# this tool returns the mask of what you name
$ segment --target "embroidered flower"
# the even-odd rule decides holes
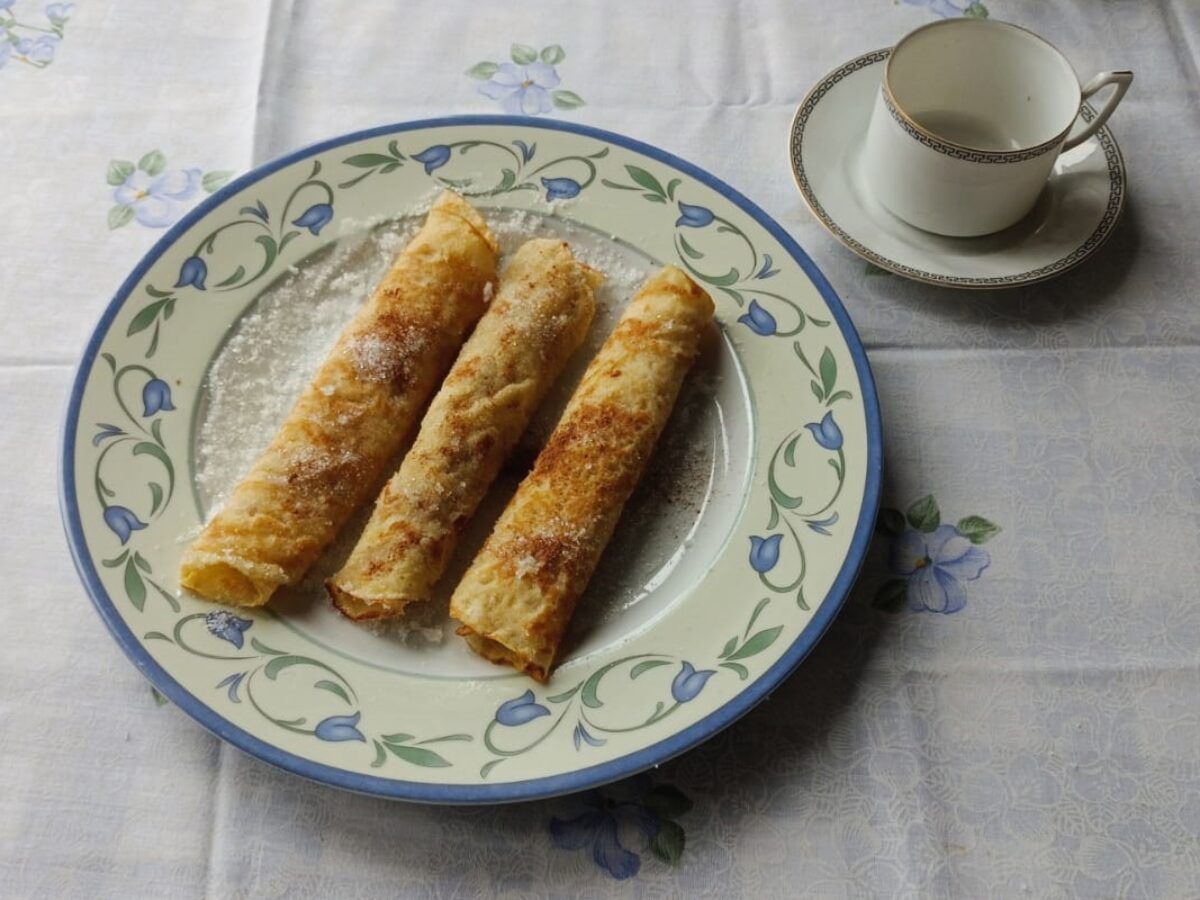
[[[200,191],[202,177],[201,170],[197,168],[168,170],[153,175],[141,168],[136,168],[113,190],[113,197],[117,204],[129,208],[139,223],[145,226],[159,228],[171,225],[179,218],[191,199]]]
[[[553,842],[562,849],[575,850],[590,848],[593,861],[617,880],[624,880],[638,873],[641,863],[639,855],[626,848],[621,842],[619,833],[620,825],[626,824],[637,828],[648,839],[652,839],[659,830],[659,822],[644,806],[635,802],[618,803],[607,799],[595,791],[589,791],[582,798],[588,809],[580,815],[571,819],[551,818],[549,826]]]
[[[910,610],[950,614],[962,609],[966,601],[965,582],[977,580],[990,563],[989,553],[975,546],[952,525],[945,524],[928,533],[910,529],[896,538],[891,547],[890,567],[896,574],[907,578],[907,597]]]
[[[985,5],[979,1],[958,3],[953,0],[902,0],[908,5],[925,7],[935,14],[943,18],[951,18],[963,16],[977,18],[987,18],[989,14]]]
[[[566,850],[590,850],[593,861],[615,879],[624,880],[637,874],[641,865],[641,857],[628,846],[631,841],[644,840],[647,849],[658,859],[669,864],[678,863],[686,844],[684,830],[675,819],[692,809],[692,801],[678,789],[668,783],[654,786],[649,776],[643,774],[606,788],[604,792],[590,791],[578,797],[585,810],[573,819],[550,818],[549,827],[554,845]]]
[[[479,92],[490,99],[500,101],[503,110],[510,114],[537,115],[549,112],[553,107],[551,90],[559,85],[561,79],[553,66],[539,61],[535,61],[524,65],[506,62],[499,65],[490,79],[479,87]]]

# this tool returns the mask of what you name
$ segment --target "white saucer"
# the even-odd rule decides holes
[[[828,75],[811,90],[796,113],[789,137],[790,162],[801,194],[820,223],[850,249],[881,268],[912,279],[940,285],[967,288],[1013,287],[1048,279],[1082,262],[1102,245],[1115,227],[1125,199],[1125,174],[1122,156],[1108,127],[1101,128],[1094,137],[1061,156],[1036,206],[1021,222],[997,234],[973,238],[942,237],[913,227],[891,214],[866,190],[859,162],[862,143],[890,48],[859,56]],[[1096,112],[1084,105],[1082,119],[1090,122]]]

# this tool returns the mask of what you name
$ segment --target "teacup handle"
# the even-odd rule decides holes
[[[1115,90],[1103,108],[1079,134],[1069,138],[1063,145],[1062,151],[1069,150],[1091,137],[1104,125],[1131,85],[1133,78],[1132,71],[1121,71],[1101,72],[1082,88],[1082,99],[1085,101],[1104,87],[1114,84]]]

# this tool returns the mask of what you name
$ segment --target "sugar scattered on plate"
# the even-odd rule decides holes
[[[339,240],[294,265],[264,289],[233,328],[211,366],[204,387],[197,433],[196,480],[208,516],[220,506],[268,443],[326,356],[343,328],[369,296],[397,254],[420,228],[428,201],[413,207],[413,214],[397,220],[343,221]],[[577,259],[606,275],[596,294],[597,312],[589,336],[539,410],[517,450],[497,493],[511,492],[516,476],[536,456],[592,357],[615,326],[630,297],[660,263],[605,234],[556,216],[509,209],[483,211],[501,246],[501,270],[519,245],[536,236],[568,240]],[[643,489],[654,491],[653,507],[675,494],[690,496],[703,490],[711,452],[690,439],[677,445],[668,438],[655,467],[674,483],[683,478],[688,482],[663,490],[652,473]],[[371,509],[369,504],[343,531],[300,585],[280,591],[274,607],[324,601],[323,583],[349,554]],[[438,643],[445,635],[445,603],[416,604],[402,621],[366,625],[370,631]],[[659,507],[654,520],[636,496],[631,506],[636,532],[652,526],[676,547],[694,521],[694,510],[681,508],[667,517]],[[700,379],[690,378],[677,414],[711,401],[711,388]],[[605,578],[598,572],[596,587],[616,591],[621,573]],[[636,601],[640,586],[629,584],[616,607]],[[366,342],[361,349],[362,364],[370,369],[376,351]]]

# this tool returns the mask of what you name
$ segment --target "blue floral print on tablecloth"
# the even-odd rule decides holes
[[[877,529],[891,537],[888,565],[895,577],[882,584],[875,595],[874,606],[894,612],[907,608],[911,611],[950,614],[960,612],[967,603],[967,583],[979,579],[991,563],[990,555],[979,546],[994,537],[1001,531],[1000,527],[980,516],[974,515],[961,518],[956,525],[942,524],[940,510],[932,494],[913,503],[904,514],[889,508],[880,509]]]
[[[989,12],[985,5],[977,0],[958,2],[954,0],[902,0],[903,4],[924,7],[942,18],[951,18],[963,16],[977,18],[988,18]]]
[[[53,62],[65,31],[65,27],[73,12],[75,4],[56,2],[44,6],[39,14],[30,11],[36,7],[36,3],[24,2],[18,6],[17,0],[0,0],[0,70],[11,63],[22,64],[35,68],[45,68]]]
[[[554,109],[569,110],[585,105],[583,99],[572,91],[559,88],[561,81],[557,68],[567,57],[561,45],[553,44],[538,50],[532,46],[515,43],[510,48],[511,62],[480,61],[465,72],[468,76],[485,82],[477,88],[480,94],[499,103],[504,113],[533,116],[547,114]]]
[[[136,164],[131,160],[115,159],[110,161],[107,172],[107,182],[113,188],[112,196],[116,204],[108,212],[109,229],[121,228],[133,221],[150,228],[164,228],[174,224],[201,193],[211,193],[227,182],[232,173],[228,171],[203,172],[200,168],[170,169],[164,154],[159,150],[152,150],[141,157]]]
[[[643,774],[604,789],[586,792],[573,798],[584,807],[582,811],[568,818],[552,817],[549,822],[551,838],[556,846],[565,850],[587,850],[595,864],[617,880],[629,879],[640,871],[642,860],[640,854],[626,846],[633,840],[641,841],[657,859],[672,865],[679,861],[685,846],[685,831],[675,819],[692,809],[692,801],[677,788],[668,784],[654,785],[650,777]]]

